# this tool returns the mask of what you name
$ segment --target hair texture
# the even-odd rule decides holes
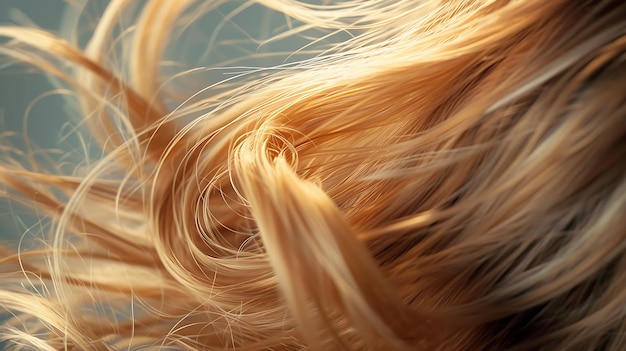
[[[34,146],[22,151],[5,145],[0,156],[0,195],[35,211],[42,218],[41,233],[18,244],[5,243],[0,261],[0,306],[14,317],[2,324],[0,337],[17,350],[624,350],[626,334],[626,5],[622,0],[352,0],[317,3],[291,0],[211,1],[173,0],[110,0],[88,33],[68,24],[63,36],[27,26],[0,26],[0,55],[39,69],[57,80],[74,106],[77,128],[85,132],[86,156],[71,171]],[[204,47],[253,45],[252,61],[276,54],[258,49],[289,36],[305,42],[280,64],[266,67],[239,66],[237,61],[221,61],[209,67],[172,61],[171,51],[202,17],[221,12],[223,23],[235,22],[240,11],[264,8],[285,18],[286,24],[264,40],[249,36],[247,43],[220,42],[212,32],[200,32]],[[230,67],[239,73],[221,81],[200,74]]]

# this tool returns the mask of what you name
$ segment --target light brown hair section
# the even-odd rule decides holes
[[[86,47],[80,48],[42,30],[0,26],[0,35],[12,40],[0,46],[0,53],[59,77],[75,92],[83,122],[104,153],[85,171],[68,176],[33,165],[29,168],[7,156],[0,158],[0,180],[6,187],[0,194],[40,212],[55,223],[38,249],[23,250],[6,244],[0,264],[0,305],[15,316],[3,325],[3,338],[31,349],[60,350],[182,349],[187,350],[620,350],[626,343],[626,36],[626,7],[622,1],[521,0],[517,1],[353,1],[317,6],[285,0],[254,1],[301,23],[289,36],[309,28],[356,32],[354,38],[268,76],[210,87],[198,98],[173,105],[162,89],[165,80],[161,65],[175,26],[191,11],[215,11],[222,1],[152,0],[142,4],[127,40],[129,50],[115,51],[117,20],[134,2],[111,0]]]

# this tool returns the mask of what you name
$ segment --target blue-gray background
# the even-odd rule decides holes
[[[7,66],[7,59],[0,56],[0,132],[6,133],[10,131],[18,133],[24,133],[24,119],[27,107],[39,96],[53,88],[48,79],[25,67]],[[0,0],[0,25],[23,25],[31,21],[41,28],[55,30],[59,28],[66,2],[62,0]],[[36,104],[29,116],[29,122],[26,132],[31,138],[44,147],[54,147],[61,132],[63,113],[62,105],[58,101],[48,103]],[[5,200],[0,200],[0,239],[13,238],[26,230],[24,223],[20,224],[15,211]],[[2,42],[7,40],[0,38]]]

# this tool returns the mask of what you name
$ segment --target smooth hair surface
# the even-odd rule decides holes
[[[0,196],[35,212],[46,223],[17,243],[6,242],[0,249],[0,310],[12,316],[0,326],[0,339],[16,350],[624,350],[626,339],[626,6],[622,0],[354,0],[337,1],[113,0],[104,3],[97,19],[85,21],[89,0],[75,1],[59,34],[26,26],[0,26],[0,56],[40,70],[56,82],[84,146],[83,157],[60,161],[31,145],[24,150],[9,146],[9,136],[0,139]],[[248,12],[283,18],[283,24],[242,38],[217,39],[219,30],[236,26]],[[282,53],[272,44],[291,39],[294,48]],[[240,50],[237,58],[222,58],[220,50]],[[203,20],[214,24],[210,31],[198,26]]]

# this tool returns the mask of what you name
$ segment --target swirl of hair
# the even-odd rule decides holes
[[[13,61],[36,67],[61,83],[74,104],[75,117],[102,156],[87,158],[69,175],[60,164],[43,165],[40,150],[3,147],[0,157],[0,196],[34,211],[48,222],[37,238],[3,245],[0,263],[0,306],[13,317],[2,323],[0,336],[12,350],[623,350],[626,340],[626,4],[620,0],[585,1],[557,0],[357,0],[309,2],[291,0],[211,1],[172,0],[108,0],[86,41],[76,23],[65,39],[41,29],[18,26],[0,27],[0,53]],[[252,59],[262,61],[273,54],[260,50],[274,40],[297,38],[306,42],[283,58],[284,63],[262,69],[242,68],[245,72],[217,83],[199,73],[200,66],[173,73],[169,53],[186,32],[194,32],[211,52],[219,43],[213,34],[193,26],[205,16],[221,15],[218,27],[232,23],[247,10],[271,12],[287,19],[265,42],[250,35],[246,42],[258,50]],[[236,67],[237,61],[224,61],[210,69]]]

